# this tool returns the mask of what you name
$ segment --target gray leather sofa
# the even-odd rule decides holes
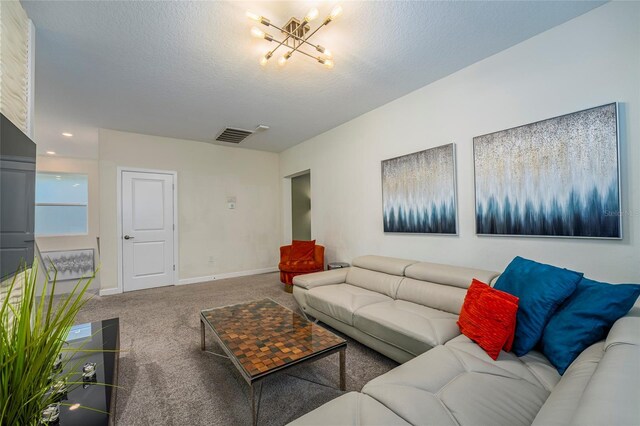
[[[378,322],[387,333],[392,329],[389,324],[409,326],[401,332],[402,338],[388,342],[388,335],[381,339],[357,320],[359,310],[382,302],[394,307],[394,302],[403,301],[407,290],[399,291],[406,279],[422,281],[424,287],[410,291],[412,302],[436,310],[449,307],[451,315],[459,308],[458,289],[463,289],[462,279],[468,271],[458,268],[405,261],[403,276],[397,284],[389,277],[379,278],[366,289],[358,278],[364,277],[363,272],[331,271],[299,278],[293,293],[305,311],[362,342],[402,360],[437,341],[442,343],[366,384],[361,392],[350,392],[297,419],[292,425],[539,425],[640,425],[640,308],[637,303],[629,314],[616,322],[606,339],[587,348],[561,377],[542,353],[533,351],[522,357],[503,351],[495,362],[479,347],[464,335],[450,336],[454,333],[447,324],[451,318],[445,315],[440,318],[418,308],[419,316],[427,315],[421,325],[436,324],[432,333],[433,341],[411,334],[417,330],[409,324],[413,313],[399,304],[397,309],[408,314],[392,311],[391,319],[383,319],[389,311],[368,308],[380,314]],[[371,278],[373,271],[399,277],[402,261],[397,259],[387,260],[368,256],[354,260],[354,268],[367,270],[366,274]],[[330,310],[326,296],[323,305],[309,296],[318,288],[335,285],[337,306]],[[390,300],[381,301],[368,292],[381,293],[370,289],[394,291],[384,293]],[[485,271],[486,275],[474,275],[479,279],[489,281],[493,274]],[[452,287],[449,296],[436,285]],[[447,271],[457,278],[446,278]],[[425,344],[415,346],[416,340]]]
[[[473,278],[489,283],[498,276],[496,272],[378,256],[363,256],[352,260],[353,267],[298,276],[294,278],[293,294],[303,312],[349,335],[360,342],[399,362],[404,362],[434,347],[445,343],[460,334],[456,322],[468,288]]]

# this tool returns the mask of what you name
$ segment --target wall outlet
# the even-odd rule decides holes
[[[211,265],[213,265],[214,261],[214,260],[213,256],[209,256],[209,260],[208,260]]]
[[[236,197],[234,196],[231,196],[227,197],[227,203],[228,209],[235,209],[236,207]]]
[[[229,202],[228,205],[228,209],[235,209],[236,207],[236,203],[234,202]]]

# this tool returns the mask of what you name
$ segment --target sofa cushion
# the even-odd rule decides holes
[[[372,425],[409,426],[407,422],[379,402],[369,396],[356,392],[350,392],[339,397],[295,420],[288,425],[297,426],[308,426],[331,425],[349,426]]]
[[[404,300],[455,314],[459,314],[464,299],[466,294],[466,289],[424,281],[409,278],[405,278],[399,285],[396,295],[396,299]]]
[[[556,313],[552,316],[544,330],[541,342],[542,351],[562,374],[571,363],[587,347],[605,338],[614,322],[626,314],[631,308],[640,294],[640,285],[630,284],[623,284],[613,285],[583,278],[579,283],[575,291],[558,309]]]
[[[376,303],[391,301],[392,299],[379,293],[368,290],[347,284],[335,284],[333,285],[327,285],[311,288],[307,293],[306,298],[308,305],[323,313],[349,325],[354,325],[353,318],[353,314],[359,309],[365,306]]]
[[[515,257],[495,284],[494,288],[515,295],[520,299],[517,317],[517,322],[513,350],[516,355],[521,356],[530,351],[538,342],[548,321],[559,305],[574,292],[578,283],[582,277],[580,273],[540,263],[519,257]]]
[[[398,287],[403,278],[402,276],[391,275],[386,273],[374,271],[354,266],[347,271],[346,283],[373,291],[387,296],[391,298],[395,298]]]
[[[418,261],[381,256],[371,255],[364,255],[356,258],[352,260],[352,265],[361,268],[381,272],[392,275],[403,276],[406,268],[410,265],[414,264]]]
[[[603,355],[603,343],[599,342],[586,349],[579,356],[565,373],[537,415],[534,421],[533,425],[556,426],[569,425],[584,391],[597,367]]]
[[[501,351],[497,360],[493,360],[488,356],[484,350],[467,337],[463,335],[460,335],[445,344],[445,346],[459,353],[464,353],[470,356],[464,359],[468,367],[474,371],[489,374],[497,369],[501,370],[504,375],[521,378],[527,381],[537,387],[541,387],[550,392],[552,391],[561,378],[561,377],[555,368],[543,354],[537,351],[531,351],[524,356],[518,357],[511,352]]]
[[[354,326],[365,333],[413,354],[418,355],[459,335],[459,330],[456,324],[457,316],[452,314],[402,300],[392,300],[380,303],[370,304],[357,310],[354,316]]]
[[[580,400],[571,423],[577,425],[640,425],[640,410],[638,406],[640,399],[640,346],[624,342],[608,346]],[[634,324],[636,335],[640,329],[640,321],[636,320]]]
[[[364,385],[362,392],[371,396],[412,424],[453,425],[529,425],[550,393],[536,380],[527,380],[514,373],[517,369],[512,364],[519,364],[520,371],[530,372],[512,353],[494,362],[479,348],[480,354],[460,350],[454,345],[447,344],[433,349]],[[467,339],[471,345],[477,346]]]
[[[488,271],[477,269],[441,264],[426,262],[420,262],[407,267],[405,271],[405,276],[409,278],[463,288],[464,289],[468,288],[474,278],[487,283],[499,275],[497,272]]]

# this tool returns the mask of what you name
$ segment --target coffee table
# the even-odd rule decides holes
[[[262,387],[262,381],[275,373],[284,371],[294,366],[321,358],[339,352],[340,368],[340,389],[345,391],[345,355],[347,344],[345,340],[287,308],[270,299],[263,299],[244,303],[205,310],[200,313],[201,329],[201,349],[205,351],[205,325],[211,330],[219,345],[250,387],[250,400],[253,424],[257,424],[258,414],[256,404],[255,386],[260,383],[260,394]]]

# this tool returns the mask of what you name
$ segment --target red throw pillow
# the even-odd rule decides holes
[[[307,241],[293,240],[292,245],[290,256],[290,259],[298,261],[301,260],[307,260],[311,261],[314,260],[315,250],[315,240]]]
[[[495,289],[484,283],[476,279],[472,279],[472,286],[475,282],[474,290],[472,290],[472,299],[477,297],[478,295],[473,293],[489,290],[496,296],[504,299],[517,305],[519,304],[519,298],[509,293],[499,290]],[[512,325],[513,325],[513,329],[510,334],[508,339],[503,348],[506,351],[511,351],[514,339],[515,333],[515,320]]]
[[[458,325],[462,333],[478,344],[495,361],[499,355],[501,349],[509,351],[513,342],[518,304],[518,298],[510,294],[492,288],[486,284],[474,279],[467,293],[459,316]]]

